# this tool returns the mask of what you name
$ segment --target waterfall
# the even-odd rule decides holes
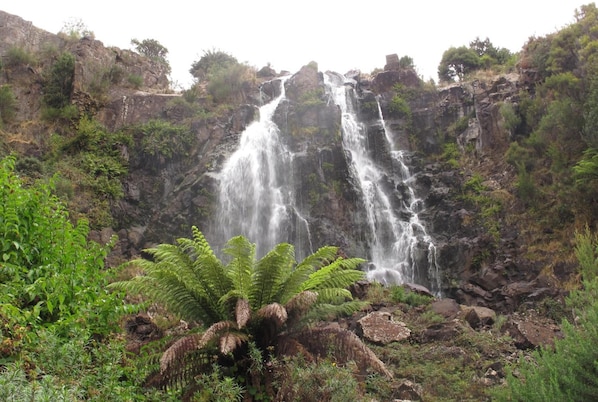
[[[423,207],[423,202],[416,197],[413,186],[414,178],[405,163],[405,155],[404,151],[394,149],[390,130],[386,127],[378,101],[378,112],[393,162],[393,172],[388,172],[376,164],[369,154],[369,148],[364,124],[359,121],[355,110],[356,98],[353,88],[349,85],[345,85],[344,77],[328,72],[325,77],[335,102],[340,107],[342,114],[343,146],[351,153],[353,173],[360,184],[367,215],[367,223],[370,234],[370,265],[367,273],[369,279],[386,284],[415,283],[427,286],[437,294],[440,290],[440,279],[436,258],[436,249],[419,218],[418,213]],[[395,178],[395,187],[389,192],[388,179]],[[399,185],[401,199],[397,203],[396,195]]]
[[[307,221],[298,213],[294,203],[294,187],[292,181],[292,154],[280,140],[279,129],[272,119],[277,107],[285,98],[284,83],[288,77],[280,79],[281,91],[280,96],[259,108],[259,119],[250,124],[241,135],[238,149],[227,160],[219,176],[220,180],[219,209],[217,217],[218,227],[223,242],[234,236],[243,235],[256,245],[256,251],[258,258],[264,255],[278,243],[285,242],[292,244],[308,244],[295,251],[298,257],[312,251]]]

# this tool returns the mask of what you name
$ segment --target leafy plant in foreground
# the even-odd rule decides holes
[[[193,239],[180,238],[175,245],[165,244],[146,250],[153,260],[137,259],[130,263],[143,269],[144,273],[129,280],[111,284],[111,288],[144,294],[152,300],[162,304],[185,320],[199,322],[208,327],[205,331],[188,335],[177,341],[164,352],[160,360],[160,369],[153,382],[160,385],[187,385],[196,374],[211,371],[214,355],[221,366],[232,368],[241,373],[250,372],[246,382],[257,388],[262,388],[260,376],[255,374],[261,363],[272,355],[303,354],[310,358],[332,354],[338,362],[354,360],[362,371],[369,367],[390,377],[390,373],[384,365],[356,335],[337,326],[313,326],[319,319],[333,317],[339,314],[349,314],[364,307],[363,302],[353,300],[347,287],[363,277],[364,273],[356,268],[364,261],[357,258],[344,259],[337,256],[337,247],[323,247],[297,264],[294,258],[294,247],[285,243],[279,244],[258,261],[255,255],[255,246],[242,236],[230,238],[224,250],[229,262],[225,263],[218,259],[203,235],[197,228],[193,226]],[[252,343],[260,353],[250,353]]]

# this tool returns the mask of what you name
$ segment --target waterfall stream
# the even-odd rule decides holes
[[[234,236],[243,235],[256,245],[256,252],[258,259],[280,242],[288,242],[294,245],[300,238],[302,243],[311,243],[307,222],[298,212],[294,204],[294,187],[292,181],[292,154],[280,140],[279,129],[272,119],[277,107],[285,98],[284,82],[287,78],[280,79],[281,92],[279,96],[259,109],[259,119],[250,124],[241,135],[239,147],[227,160],[220,175],[219,210],[217,220],[222,240],[227,240]]]
[[[392,133],[386,126],[379,103],[378,110],[392,162],[392,168],[383,169],[372,159],[367,137],[367,127],[359,121],[356,112],[357,98],[353,88],[345,83],[344,77],[334,73],[325,73],[325,83],[330,92],[330,98],[341,110],[343,147],[351,156],[350,172],[359,184],[367,222],[356,223],[367,225],[369,256],[368,278],[386,284],[415,283],[426,286],[436,293],[440,292],[440,284],[435,247],[418,216],[424,203],[416,197],[413,185],[414,179],[405,162],[405,153],[392,147]],[[243,235],[255,244],[258,259],[280,242],[287,242],[294,245],[298,261],[313,251],[308,219],[301,215],[295,203],[297,189],[293,179],[293,153],[281,142],[280,129],[272,120],[276,109],[285,99],[285,77],[280,81],[281,93],[274,100],[260,107],[258,120],[250,124],[241,135],[238,149],[228,158],[219,176],[220,182],[219,209],[216,219],[218,235],[222,243],[234,236]]]
[[[385,284],[416,283],[427,286],[437,294],[440,290],[440,278],[436,261],[436,249],[424,226],[420,221],[418,214],[423,206],[423,202],[416,197],[413,185],[414,178],[405,163],[405,152],[393,149],[391,133],[384,120],[379,102],[378,103],[379,122],[383,128],[393,162],[393,172],[387,172],[375,163],[369,155],[369,147],[365,127],[358,119],[356,111],[356,98],[353,87],[345,84],[344,77],[329,72],[325,76],[335,102],[340,107],[342,115],[343,145],[351,154],[354,172],[360,184],[367,213],[371,247],[370,264],[368,278]],[[392,192],[388,190],[388,177],[396,177],[401,187],[401,199],[398,208],[396,198],[397,188]]]

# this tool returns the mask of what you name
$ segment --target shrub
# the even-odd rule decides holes
[[[495,391],[496,401],[545,401],[549,400],[570,401],[583,401],[596,400],[598,396],[598,334],[598,277],[598,239],[586,229],[585,233],[576,233],[576,253],[583,279],[583,289],[572,292],[567,300],[568,304],[576,309],[577,319],[575,325],[565,320],[562,326],[564,338],[555,340],[554,348],[547,347],[533,353],[533,360],[521,359],[515,367],[511,367],[507,379],[507,386]]]
[[[0,128],[3,124],[11,122],[14,118],[16,114],[16,110],[17,102],[13,92],[9,85],[2,85],[0,88]]]
[[[135,74],[128,75],[127,82],[131,85],[136,89],[139,89],[143,84],[143,77],[139,75]]]
[[[36,63],[35,57],[31,53],[20,47],[12,46],[7,51],[3,63],[5,67],[16,67],[21,66],[32,65]]]
[[[391,300],[395,302],[404,303],[414,307],[430,303],[432,299],[432,297],[425,295],[420,294],[412,291],[408,291],[402,286],[392,286],[391,289]]]
[[[52,66],[46,76],[44,82],[44,92],[43,99],[46,106],[56,109],[60,109],[69,105],[73,89],[75,58],[71,53],[64,52]]]

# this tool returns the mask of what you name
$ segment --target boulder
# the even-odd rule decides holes
[[[454,299],[448,298],[443,298],[445,299],[436,300],[431,303],[431,310],[435,313],[440,315],[448,319],[452,319],[456,317],[461,310],[459,305]]]
[[[423,389],[421,385],[413,382],[409,380],[403,380],[399,385],[396,390],[396,394],[399,400],[408,401],[419,401],[423,400]]]
[[[464,331],[465,327],[460,323],[458,319],[454,319],[454,320],[437,324],[434,324],[425,329],[421,335],[420,340],[422,343],[426,343],[438,341],[446,341],[452,339]]]
[[[378,311],[377,312],[373,312],[358,320],[358,332],[368,341],[384,345],[388,344],[392,342],[401,341],[410,338],[411,332],[403,322],[395,322],[390,313]]]
[[[562,334],[559,327],[555,324],[546,320],[531,316],[522,316],[518,314],[514,314],[503,327],[503,331],[512,338],[516,347],[520,349],[534,349],[540,347],[553,346],[555,338],[561,338]]]
[[[487,326],[491,325],[495,322],[496,316],[496,312],[490,308],[478,306],[464,306],[460,309],[463,311],[465,321],[467,321],[472,328],[477,329]]]

